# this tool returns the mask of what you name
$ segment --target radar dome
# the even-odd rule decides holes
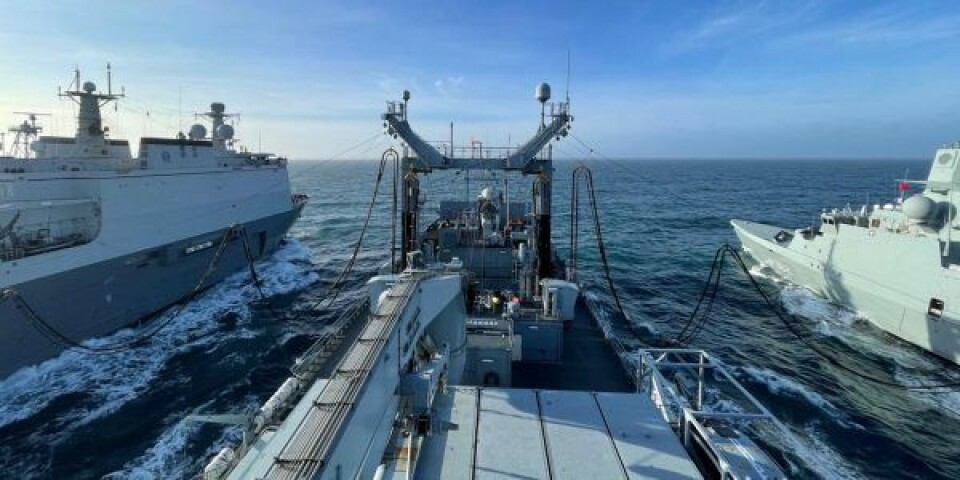
[[[223,139],[228,140],[233,138],[235,132],[233,126],[226,124],[224,124],[217,127],[216,131],[217,137]]]
[[[215,113],[220,114],[224,113],[225,109],[225,105],[223,103],[219,102],[212,102],[210,108],[211,108],[211,112]]]
[[[912,220],[919,221],[926,220],[933,216],[937,208],[936,202],[926,196],[920,195],[915,195],[908,198],[903,202],[902,209],[905,215]]]
[[[550,85],[544,82],[539,84],[536,88],[536,98],[540,103],[544,103],[551,98],[551,92]]]
[[[207,132],[205,127],[200,124],[195,124],[191,126],[189,131],[189,135],[188,135],[191,140],[200,140],[206,137]]]
[[[83,90],[88,93],[92,93],[96,90],[96,86],[93,82],[89,81],[85,81],[83,85]]]

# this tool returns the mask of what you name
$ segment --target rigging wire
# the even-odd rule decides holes
[[[794,323],[788,320],[755,279],[741,256],[734,248],[725,244],[717,250],[709,275],[695,307],[683,328],[676,338],[666,343],[685,344],[692,342],[703,330],[716,299],[720,286],[720,278],[726,256],[729,255],[748,278],[753,288],[760,296],[766,305],[784,325],[803,345],[830,364],[854,376],[878,385],[910,391],[926,391],[934,393],[946,393],[960,388],[960,382],[927,383],[919,385],[906,385],[875,376],[842,362],[813,343],[799,331]],[[603,242],[598,238],[605,276],[618,310],[626,318],[609,275],[609,270],[603,250]],[[606,161],[615,168],[625,170],[622,165],[598,154],[595,149],[579,138],[571,134],[569,135],[595,158]],[[571,195],[576,198],[577,194],[574,190]],[[572,221],[570,226],[575,226],[576,222]],[[596,209],[594,204],[594,214],[596,217]],[[571,210],[571,215],[575,215],[575,211]],[[571,229],[571,236],[576,234]]]
[[[797,330],[793,322],[788,321],[772,301],[750,272],[746,264],[737,251],[728,245],[720,247],[727,250],[747,277],[754,288],[760,295],[769,308],[794,336],[798,338],[805,346],[832,365],[858,377],[876,384],[913,391],[928,391],[960,388],[960,381],[907,386],[868,374],[843,363],[814,344]]]
[[[352,271],[371,220],[373,211],[375,205],[382,180],[385,172],[387,161],[391,159],[398,163],[399,156],[395,149],[391,147],[384,152],[381,158],[379,167],[373,191],[367,211],[364,223],[352,253],[345,266],[332,285],[328,288],[327,292],[322,298],[311,305],[309,309],[316,310],[322,309],[321,305],[326,301],[327,308],[335,302],[341,292],[347,277]],[[396,178],[393,183],[396,184]]]
[[[382,132],[378,132],[372,136],[337,153],[327,158],[326,160],[336,160],[347,154],[367,145],[377,140],[382,138],[383,134]],[[365,153],[370,150],[368,149],[361,152],[361,153]]]
[[[625,167],[619,162],[598,152],[595,148],[591,146],[581,139],[569,132],[568,136],[574,140],[577,144],[568,144],[575,148],[578,148],[582,153],[587,155],[596,160],[605,162],[609,165],[622,173],[631,174],[635,173]]]
[[[593,217],[593,227],[605,279],[609,290],[619,313],[623,317],[628,328],[641,340],[645,336],[638,333],[623,307],[617,290],[611,276],[605,246],[602,235],[602,231],[591,170],[585,165],[581,164],[573,170],[573,177],[572,188],[575,192],[579,187],[578,179],[586,186],[588,193],[589,207]],[[571,207],[571,215],[575,215],[579,208],[574,203]],[[573,229],[578,228],[578,220],[572,220],[571,225]],[[571,192],[571,198],[579,200],[579,194]],[[570,234],[574,235],[574,229]]]
[[[110,354],[133,349],[143,342],[153,337],[180,316],[190,301],[205,289],[208,279],[215,272],[228,243],[238,236],[242,239],[245,258],[248,263],[252,279],[261,299],[265,298],[255,266],[245,227],[241,226],[233,226],[226,230],[212,258],[203,274],[193,289],[178,300],[172,314],[168,314],[166,319],[157,323],[135,337],[102,346],[89,346],[72,338],[46,321],[36,312],[16,289],[7,288],[0,291],[0,306],[7,301],[12,301],[14,305],[34,326],[42,334],[55,343],[68,348],[75,348],[85,353],[96,354]]]
[[[397,235],[398,191],[399,174],[400,164],[399,159],[395,150],[391,149],[383,153],[383,158],[391,157],[394,163],[394,167],[392,191],[391,226],[391,274],[396,273],[396,241]]]
[[[725,257],[727,254],[727,250],[723,248],[719,248],[716,252],[713,259],[710,272],[696,304],[685,325],[675,338],[666,341],[667,344],[684,345],[691,343],[699,334],[703,330],[719,289],[720,278]],[[707,300],[707,304],[701,315],[701,310],[704,300]]]
[[[876,376],[843,362],[814,343],[797,327],[796,317],[791,316],[793,321],[787,319],[788,314],[782,312],[760,285],[737,250],[727,244],[723,244],[715,255],[708,281],[701,293],[698,303],[683,329],[672,342],[677,343],[688,343],[693,340],[706,323],[706,317],[715,298],[725,257],[729,255],[747,278],[752,288],[762,299],[765,305],[777,318],[793,336],[797,338],[806,348],[831,365],[860,379],[882,386],[909,391],[921,391],[935,393],[947,393],[960,389],[960,381],[906,385]],[[710,297],[704,314],[698,318],[697,314],[704,299],[708,294]]]
[[[578,177],[577,172],[580,167],[578,166],[571,176],[571,189],[570,194],[571,198],[569,236],[570,234],[570,252],[569,259],[567,264],[569,281],[574,281],[576,276],[578,252],[579,214],[580,210],[579,201],[579,190],[577,187],[577,181]]]

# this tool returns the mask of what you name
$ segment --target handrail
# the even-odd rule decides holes
[[[705,423],[714,420],[735,420],[749,425],[758,422],[766,422],[783,431],[787,431],[784,426],[718,362],[714,360],[706,351],[693,349],[672,349],[653,348],[638,350],[639,362],[639,382],[667,421],[676,429],[685,447],[692,448],[691,433],[696,430],[702,440],[702,447],[710,450],[714,467],[722,474],[729,473],[731,468],[720,453],[716,444],[710,440],[712,436]],[[704,407],[704,398],[707,380],[706,371],[710,371],[714,381],[721,381],[732,386],[746,404],[747,411],[724,412],[714,411]],[[688,398],[671,385],[661,369],[685,371],[696,370],[696,394],[694,398]],[[783,475],[779,465],[767,455],[765,463],[760,457],[753,460],[754,468],[769,470],[776,478]],[[724,394],[723,389],[713,389],[711,393]],[[675,382],[676,387],[683,388],[683,382]],[[736,405],[743,407],[745,403],[734,401]],[[689,359],[693,354],[697,356],[696,361]],[[741,434],[745,432],[738,428]]]
[[[291,368],[291,373],[303,382],[312,381],[315,375],[311,375],[311,370],[315,370],[325,361],[323,355],[330,345],[331,340],[342,334],[343,330],[359,318],[365,315],[369,305],[369,299],[365,299],[355,304],[339,316],[330,326],[301,356],[296,359],[294,364]]]

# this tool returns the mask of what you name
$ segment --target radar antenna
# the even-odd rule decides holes
[[[235,130],[232,125],[225,123],[225,120],[229,118],[239,118],[240,113],[226,113],[225,103],[219,102],[213,102],[210,106],[210,111],[201,113],[196,113],[195,116],[201,116],[211,119],[211,126],[210,137],[214,146],[220,149],[224,149],[233,145],[236,140],[234,139]],[[194,131],[192,127],[191,131]]]
[[[91,97],[96,99],[100,107],[104,106],[110,102],[125,97],[125,88],[121,86],[121,92],[117,94],[112,93],[112,68],[110,63],[106,64],[108,89],[106,93],[102,92],[96,93],[96,86],[93,82],[89,82],[80,83],[80,72],[79,68],[75,68],[74,73],[74,78],[66,91],[58,89],[58,96],[69,98],[81,106],[83,98]],[[68,89],[73,87],[73,91]]]
[[[102,126],[101,108],[111,102],[125,97],[125,88],[118,94],[112,93],[112,76],[111,65],[107,63],[107,80],[108,88],[107,92],[98,92],[95,84],[89,80],[80,84],[80,73],[79,68],[75,69],[75,76],[71,85],[74,90],[59,91],[58,95],[74,101],[79,107],[79,111],[77,119],[78,127],[76,136],[77,146],[102,143],[109,129]]]
[[[33,142],[43,130],[42,126],[37,125],[37,116],[50,116],[50,114],[34,112],[12,112],[16,115],[24,115],[28,117],[19,124],[11,127],[7,130],[15,135],[11,148],[10,155],[17,158],[30,158],[32,154],[30,146]],[[2,142],[0,142],[0,153],[2,153]]]

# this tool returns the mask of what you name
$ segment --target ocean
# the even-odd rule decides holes
[[[284,248],[257,265],[268,300],[260,302],[247,273],[239,273],[205,293],[155,337],[134,350],[99,357],[73,351],[0,381],[0,478],[191,478],[223,445],[239,442],[239,428],[187,422],[186,415],[252,412],[288,377],[290,364],[344,308],[364,295],[363,283],[390,255],[390,190],[385,186],[353,272],[334,305],[317,307],[349,258],[361,227],[376,177],[377,161],[293,161],[289,170],[296,189],[312,197]],[[925,178],[930,163],[925,160],[613,160],[596,157],[583,162],[592,169],[612,277],[630,321],[652,327],[668,338],[680,330],[702,290],[716,250],[723,244],[738,245],[728,221],[734,217],[798,228],[813,223],[821,209],[891,202],[897,178]],[[718,298],[703,330],[691,345],[712,351],[788,428],[766,443],[788,453],[781,458],[791,475],[801,478],[960,478],[960,392],[923,393],[871,384],[822,361],[772,316],[741,273],[728,265],[723,272]],[[810,340],[848,365],[906,386],[960,376],[960,370],[880,331],[853,312],[831,305],[754,264],[762,285],[793,316]],[[602,277],[587,209],[581,211],[579,277],[611,323],[624,321],[616,316]],[[425,175],[426,217],[440,199],[474,198],[484,185],[502,185],[504,178],[477,172],[467,175]],[[554,186],[554,245],[562,259],[568,255],[570,174],[578,162],[557,161]],[[528,195],[529,179],[511,178],[510,195]],[[108,343],[137,333],[125,331],[97,341]],[[614,325],[626,337],[631,330]]]

